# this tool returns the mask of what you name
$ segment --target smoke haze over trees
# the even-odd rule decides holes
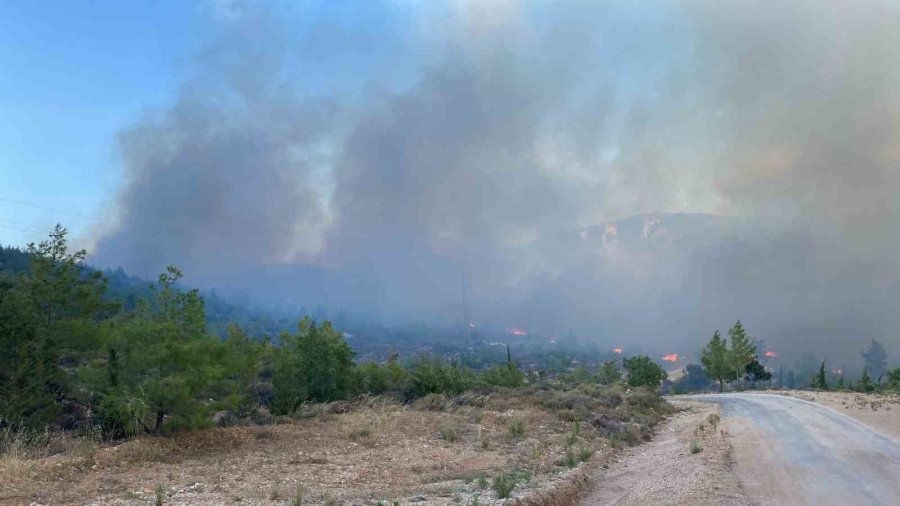
[[[117,138],[126,180],[109,217],[95,232],[92,262],[147,277],[174,263],[185,269],[190,283],[285,306],[305,304],[390,321],[460,321],[459,273],[466,272],[473,319],[561,334],[574,328],[583,339],[700,349],[711,328],[722,328],[740,317],[778,351],[798,353],[814,345],[818,353],[855,359],[872,338],[883,342],[889,354],[900,354],[900,325],[891,317],[900,294],[900,205],[894,195],[900,184],[900,98],[900,64],[891,48],[900,46],[900,8],[886,3],[712,3],[644,3],[372,2],[359,9],[334,8],[311,12],[261,3],[217,2],[208,14],[216,35],[197,60],[195,72],[165,109],[149,111]]]

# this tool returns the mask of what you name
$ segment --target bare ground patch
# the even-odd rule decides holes
[[[593,478],[595,485],[593,491],[579,504],[586,505],[616,504],[621,505],[696,505],[747,504],[751,503],[743,494],[739,481],[731,471],[731,448],[728,435],[716,421],[719,414],[718,405],[677,400],[672,403],[684,409],[662,425],[651,443],[630,449],[596,472]]]

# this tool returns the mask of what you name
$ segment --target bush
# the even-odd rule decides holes
[[[593,455],[593,453],[590,449],[586,448],[581,448],[578,455],[579,459],[581,462],[585,462],[589,460]]]
[[[448,442],[453,442],[457,441],[458,437],[456,430],[454,427],[447,425],[443,425],[440,429],[440,434],[442,439]]]
[[[659,365],[654,362],[647,356],[638,356],[623,360],[624,367],[628,372],[628,386],[644,386],[657,387],[661,382],[667,378],[667,373]]]
[[[516,477],[512,474],[504,473],[494,477],[493,482],[493,489],[497,495],[497,497],[502,499],[511,497],[512,492],[517,485]]]
[[[696,440],[692,440],[690,447],[690,450],[691,454],[696,454],[702,451],[702,447]]]
[[[522,437],[526,432],[526,424],[524,420],[520,418],[512,418],[508,423],[508,430],[511,435],[515,437]]]

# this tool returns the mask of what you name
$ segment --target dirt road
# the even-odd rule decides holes
[[[741,491],[739,481],[729,469],[731,447],[726,436],[710,426],[708,417],[720,413],[716,404],[676,400],[672,402],[684,409],[659,429],[652,442],[630,449],[606,467],[597,471],[592,480],[595,484],[590,493],[579,504],[583,506],[605,505],[630,506],[656,505],[683,506],[745,505],[750,503]],[[696,453],[690,450],[692,443],[697,443],[702,449]],[[697,432],[700,425],[705,427],[705,431]]]
[[[834,410],[806,400],[767,394],[692,395],[693,399],[720,404],[722,410],[724,427],[733,446],[734,469],[746,493],[756,504],[900,504],[900,442]]]

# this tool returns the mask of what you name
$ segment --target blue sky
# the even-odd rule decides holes
[[[171,1],[145,3],[105,1],[101,2],[7,2],[0,6],[0,245],[21,245],[42,239],[55,222],[63,222],[76,238],[89,233],[93,221],[104,223],[124,179],[117,154],[116,137],[119,131],[135,124],[145,113],[164,109],[176,98],[180,85],[193,76],[220,27],[228,24],[228,2],[193,2]],[[407,4],[390,2],[340,3],[300,2],[289,7],[284,3],[276,15],[290,17],[288,40],[295,65],[284,70],[292,73],[301,93],[340,93],[366,84],[359,75],[388,74],[394,84],[411,74],[389,57],[409,47],[403,38],[411,18]],[[323,40],[322,30],[330,44],[304,44],[304,39]]]
[[[205,26],[201,9],[186,2],[155,2],[153,8],[136,9],[131,2],[106,1],[102,2],[4,2],[0,10],[0,198],[32,204],[28,206],[0,200],[0,243],[17,245],[40,239],[54,222],[62,221],[76,236],[89,225],[89,217],[102,220],[103,205],[111,199],[122,178],[115,156],[115,137],[118,130],[136,120],[144,109],[164,104],[190,69],[190,58],[200,44]]]

